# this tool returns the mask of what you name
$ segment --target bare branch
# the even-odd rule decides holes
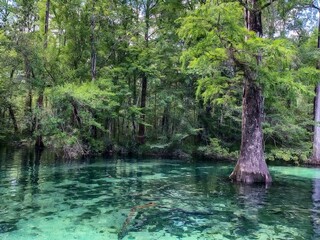
[[[317,9],[319,11],[320,11],[320,7],[316,6],[314,2],[314,0],[310,6],[311,7]]]
[[[238,1],[240,4],[241,5],[245,8],[248,9],[248,8],[247,4],[243,1],[242,0],[238,0]]]
[[[277,0],[270,0],[270,1],[262,6],[261,9],[262,10],[266,8],[272,4],[272,3],[276,1]]]
[[[314,0],[312,2],[312,4],[310,4],[311,7],[317,9],[319,11],[320,11],[320,7],[316,5]]]
[[[150,11],[158,5],[158,0],[156,0],[153,4],[149,6],[149,9]]]

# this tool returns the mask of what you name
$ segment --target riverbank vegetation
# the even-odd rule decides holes
[[[256,117],[260,119],[263,133],[262,146],[268,161],[305,162],[312,156],[314,89],[319,78],[317,66],[319,59],[317,23],[317,3],[310,1],[180,1],[136,0],[132,1],[70,0],[7,1],[1,0],[0,8],[0,142],[5,143],[34,145],[38,148],[49,147],[64,157],[73,158],[90,154],[108,154],[112,153],[172,156],[185,158],[194,155],[210,158],[238,159],[240,153],[242,130],[243,89],[259,89],[259,111]],[[245,8],[247,13],[259,9],[260,29],[247,27],[243,18]]]

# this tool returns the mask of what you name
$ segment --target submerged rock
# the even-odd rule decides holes
[[[4,233],[13,231],[17,230],[17,227],[15,223],[1,222],[0,225],[0,233]]]
[[[193,157],[189,154],[184,152],[184,151],[177,149],[179,150],[175,150],[172,154],[173,157],[176,158],[184,160],[188,160],[192,158]]]

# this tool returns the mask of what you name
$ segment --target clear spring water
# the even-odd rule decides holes
[[[230,183],[227,177],[233,166],[225,163],[190,163],[172,160],[150,160],[96,159],[66,162],[60,161],[45,153],[40,156],[26,150],[14,151],[7,149],[1,149],[0,157],[0,239],[25,240],[47,239],[56,240],[136,239],[140,240],[173,239],[320,239],[320,170],[296,167],[270,167],[275,182],[270,187],[258,186],[247,186]]]

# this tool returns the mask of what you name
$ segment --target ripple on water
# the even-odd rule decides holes
[[[151,240],[158,239],[162,240],[179,239],[185,240],[232,239],[317,239],[320,226],[320,200],[317,196],[316,180],[320,175],[318,170],[303,168],[288,168],[274,167],[270,168],[276,182],[269,188],[258,186],[245,186],[232,184],[226,179],[232,168],[229,164],[198,163],[194,164],[170,160],[110,160],[98,159],[80,163],[53,164],[48,160],[42,160],[48,165],[40,163],[36,168],[32,158],[23,164],[16,164],[18,159],[16,155],[14,165],[10,166],[12,159],[0,159],[0,198],[2,202],[0,206],[0,239],[25,240],[48,239],[52,240],[79,239],[91,240],[102,239],[124,239]],[[1,165],[4,161],[10,167],[2,168]]]

